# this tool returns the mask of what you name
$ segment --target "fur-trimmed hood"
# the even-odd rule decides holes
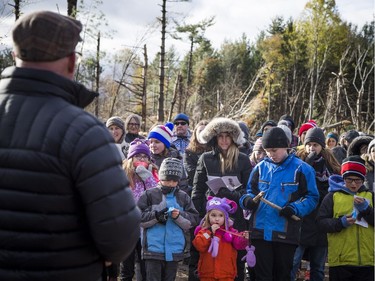
[[[356,137],[350,144],[347,150],[347,156],[357,155],[361,155],[360,150],[362,145],[369,145],[374,138],[370,136],[358,136],[360,137]],[[367,149],[366,150],[367,152]]]
[[[232,139],[235,144],[240,145],[246,143],[246,139],[244,138],[244,134],[237,122],[231,119],[226,118],[222,117],[218,117],[211,120],[204,129],[197,137],[198,141],[203,144],[206,144],[211,141],[214,137],[219,135],[221,133],[228,133]]]

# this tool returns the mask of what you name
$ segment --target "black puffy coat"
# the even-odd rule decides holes
[[[0,254],[0,280],[58,280],[71,281],[98,280],[102,274],[104,261],[120,262],[130,253],[139,237],[140,212],[135,203],[124,172],[121,167],[121,160],[113,139],[106,128],[101,122],[81,108],[89,104],[95,95],[76,83],[49,71],[11,67],[2,72],[0,83]]]
[[[237,210],[232,219],[234,219],[234,228],[240,231],[248,230],[247,222],[245,221],[242,210],[239,205],[239,199],[246,191],[246,186],[252,169],[249,158],[244,153],[239,153],[238,162],[234,170],[223,174],[220,169],[220,159],[217,151],[213,150],[213,151],[203,153],[199,158],[194,178],[192,194],[192,199],[195,206],[199,213],[201,218],[203,218],[206,212],[207,195],[216,196],[221,198],[225,197],[236,202],[238,206]],[[216,195],[209,189],[206,183],[208,176],[214,176],[218,177],[227,176],[236,176],[242,185],[234,191],[229,191],[229,189],[225,188],[225,193],[220,192]]]

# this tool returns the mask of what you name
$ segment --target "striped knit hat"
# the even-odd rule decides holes
[[[354,155],[348,157],[344,159],[342,164],[341,167],[341,173],[343,178],[345,178],[352,175],[352,176],[356,176],[361,178],[365,181],[366,172],[365,161],[358,155]]]
[[[173,127],[174,127],[173,123],[169,122],[168,122],[164,125],[158,125],[156,126],[149,132],[148,139],[153,138],[154,138],[160,141],[164,144],[166,148],[169,148],[172,140],[173,132]]]
[[[309,121],[301,125],[299,130],[298,135],[300,136],[306,131],[312,128],[317,127],[317,125],[315,121],[313,120],[309,120]]]

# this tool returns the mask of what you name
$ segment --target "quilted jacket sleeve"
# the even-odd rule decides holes
[[[72,148],[73,154],[71,163],[69,163],[72,177],[83,204],[91,235],[98,250],[105,260],[118,263],[124,260],[132,251],[140,234],[140,212],[133,198],[126,175],[121,166],[121,158],[110,134],[103,124],[86,114],[81,114],[71,125],[72,130],[67,131],[66,140],[72,140],[66,145]],[[80,124],[81,130],[77,130],[76,124]]]

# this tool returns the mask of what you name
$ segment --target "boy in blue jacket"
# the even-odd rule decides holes
[[[138,202],[138,205],[142,212],[141,225],[144,228],[142,240],[142,256],[145,260],[147,281],[171,281],[175,280],[178,267],[178,262],[187,257],[187,252],[185,248],[187,245],[184,233],[198,224],[199,216],[198,212],[195,208],[189,195],[177,187],[183,173],[183,168],[182,163],[179,159],[171,158],[166,158],[162,163],[159,170],[159,178],[160,182],[156,188],[146,190],[141,196]]]
[[[290,281],[290,274],[292,267],[295,250],[298,244],[301,224],[301,218],[309,214],[316,207],[319,197],[315,180],[315,172],[313,168],[294,155],[288,153],[290,143],[283,129],[274,126],[263,134],[262,145],[267,154],[266,158],[255,166],[251,173],[247,187],[247,193],[240,198],[240,205],[243,209],[252,211],[250,219],[250,228],[252,243],[255,247],[256,263],[254,271],[257,279],[262,280],[281,280]],[[253,199],[262,191],[263,198],[274,204],[273,206],[262,201]],[[279,209],[275,208],[276,204]]]

